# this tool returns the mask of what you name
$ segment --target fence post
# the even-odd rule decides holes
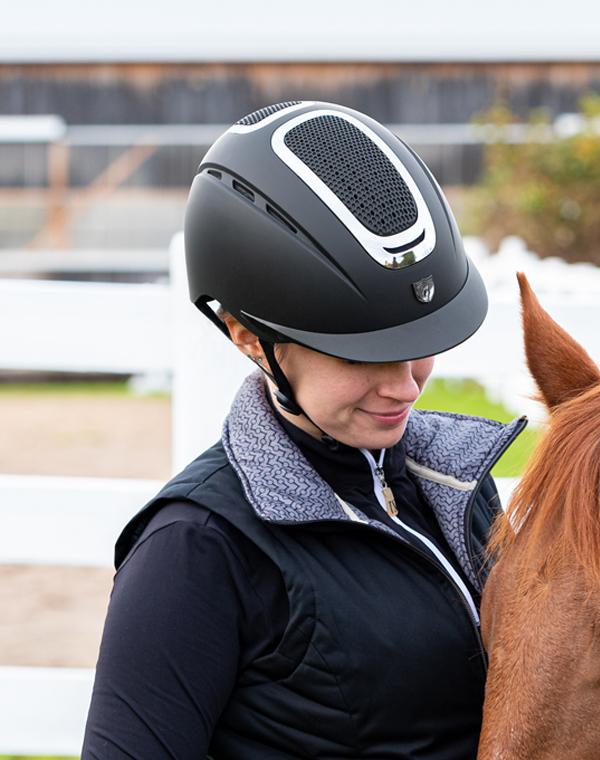
[[[236,392],[244,378],[255,367],[190,302],[185,265],[183,233],[178,233],[173,237],[170,249],[171,304],[173,338],[172,435],[172,467],[174,474],[220,438],[223,422]]]

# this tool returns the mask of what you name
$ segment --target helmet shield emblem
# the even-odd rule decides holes
[[[412,286],[417,299],[423,303],[427,303],[431,302],[435,291],[435,287],[433,278],[431,275],[412,283]]]

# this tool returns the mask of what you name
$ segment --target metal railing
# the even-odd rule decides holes
[[[188,189],[195,171],[206,150],[228,127],[224,124],[168,125],[67,125],[58,116],[41,117],[0,117],[0,248],[24,248],[30,250],[49,248],[166,248],[174,230],[180,228]],[[521,124],[507,125],[500,134],[494,125],[461,124],[388,124],[390,129],[417,150],[445,188],[472,184],[480,176],[484,145],[502,135],[507,141],[517,143],[532,137],[528,127]],[[582,128],[581,116],[565,113],[551,126],[537,128],[535,140],[549,141]]]

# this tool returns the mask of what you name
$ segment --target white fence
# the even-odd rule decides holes
[[[0,322],[3,335],[0,363],[3,369],[87,372],[135,373],[166,370],[172,367],[170,332],[169,290],[167,286],[68,282],[8,279],[0,282]]]
[[[187,300],[182,238],[179,234],[171,246],[171,285],[84,284],[11,280],[0,281],[1,367],[19,369],[173,373],[173,468],[174,472],[220,437],[221,425],[233,396],[244,376],[254,369]],[[123,524],[159,488],[159,482],[81,478],[28,477],[0,475],[0,563],[46,563],[111,566],[114,540]],[[79,754],[93,676],[92,669],[0,668],[0,753],[47,753]],[[523,367],[516,282],[513,293],[496,298],[492,295],[489,316],[479,333],[461,346],[436,358],[436,376],[477,378],[500,395],[530,391]],[[596,360],[600,359],[600,304],[594,294],[583,298],[543,297],[544,306],[584,345]],[[503,502],[507,499],[514,482],[499,481]],[[526,406],[522,397],[518,412]]]

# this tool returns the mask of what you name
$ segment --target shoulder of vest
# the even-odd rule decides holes
[[[172,501],[186,501],[202,505],[213,511],[216,500],[238,501],[236,495],[243,499],[243,492],[238,478],[228,459],[220,440],[200,455],[164,485],[157,494],[132,517],[122,530],[115,544],[114,564],[117,570],[140,537],[150,521],[163,506]]]

